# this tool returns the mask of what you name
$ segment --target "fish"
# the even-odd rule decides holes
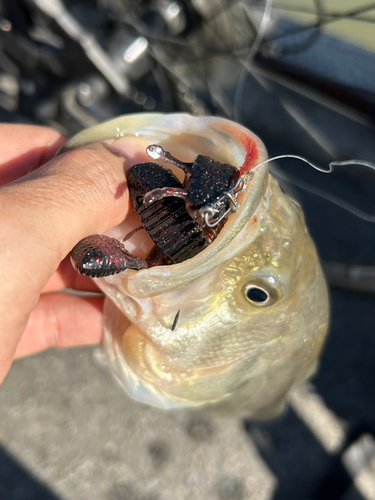
[[[252,418],[269,418],[280,414],[289,391],[314,374],[329,328],[329,297],[326,283],[315,246],[308,232],[303,212],[299,204],[282,191],[275,178],[270,174],[266,147],[256,135],[241,125],[219,117],[198,117],[185,114],[142,113],[121,116],[83,131],[68,141],[64,151],[97,142],[109,142],[128,136],[139,142],[140,151],[144,151],[145,145],[158,144],[185,162],[190,162],[198,155],[207,155],[221,162],[235,166],[247,180],[246,187],[238,196],[239,209],[229,216],[216,238],[202,252],[178,264],[156,266],[140,270],[129,269],[119,274],[98,279],[96,283],[106,295],[104,314],[104,343],[110,366],[121,385],[130,396],[143,403],[165,409],[181,408],[212,409],[233,412]],[[120,239],[133,228],[125,221],[110,233]],[[134,216],[130,218],[134,228],[139,223]]]

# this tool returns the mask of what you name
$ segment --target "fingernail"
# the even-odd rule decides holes
[[[150,161],[149,157],[147,156],[146,149],[149,144],[146,140],[135,136],[125,136],[110,142],[106,142],[106,146],[112,153],[117,154],[121,156],[126,158],[129,162],[131,166],[135,164],[140,163],[147,161]]]
[[[112,145],[114,144],[109,144],[105,142],[102,142],[101,145],[106,149],[117,156],[119,156],[129,161],[129,158],[123,150],[124,148],[117,148]]]

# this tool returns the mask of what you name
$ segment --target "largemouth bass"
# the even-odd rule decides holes
[[[196,256],[181,263],[138,270],[129,269],[119,274],[96,280],[99,286],[107,296],[104,322],[106,350],[112,367],[119,381],[131,396],[145,403],[164,408],[217,406],[237,410],[242,414],[255,417],[272,416],[279,411],[288,391],[313,372],[328,329],[329,307],[327,288],[315,247],[307,230],[303,213],[299,205],[283,192],[269,172],[265,147],[258,137],[243,127],[227,120],[214,117],[194,117],[183,114],[140,114],[123,116],[81,132],[67,143],[65,151],[98,141],[110,142],[122,137],[131,136],[139,142],[139,150],[144,151],[145,145],[158,144],[187,163],[199,154],[233,165],[248,179],[245,190],[238,195],[239,210],[228,218],[216,239]],[[126,222],[113,232],[119,239],[140,222],[132,220],[132,228]]]

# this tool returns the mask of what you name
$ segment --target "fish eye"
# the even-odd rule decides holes
[[[247,283],[244,288],[244,293],[247,300],[251,303],[256,306],[267,306],[272,304],[275,300],[275,294],[264,286],[262,286],[257,283]]]

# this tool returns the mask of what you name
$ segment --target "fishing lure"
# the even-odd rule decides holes
[[[239,207],[237,196],[246,187],[247,176],[241,177],[238,169],[231,165],[222,163],[207,156],[199,155],[190,163],[182,162],[158,145],[149,145],[145,151],[152,159],[167,162],[183,170],[185,174],[183,183],[168,169],[156,163],[149,162],[133,165],[128,174],[128,185],[133,204],[140,217],[142,224],[123,238],[122,242],[104,235],[94,235],[81,240],[71,252],[71,258],[74,268],[82,274],[95,278],[113,275],[128,269],[143,269],[156,265],[164,265],[181,262],[193,257],[206,248],[218,234],[221,224],[227,216],[237,211]],[[123,243],[140,229],[144,229],[156,244],[146,259],[138,258],[127,251]]]

